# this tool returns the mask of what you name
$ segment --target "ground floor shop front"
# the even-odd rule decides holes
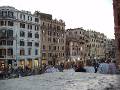
[[[13,68],[18,67],[22,67],[24,69],[26,65],[28,68],[35,69],[33,68],[38,68],[40,65],[40,59],[38,58],[34,58],[36,59],[21,59],[17,60],[13,59],[0,59],[0,70],[4,69],[5,67],[12,66]]]

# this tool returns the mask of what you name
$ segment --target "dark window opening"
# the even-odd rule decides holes
[[[27,42],[27,46],[32,46],[32,42]]]
[[[32,38],[32,33],[30,32],[28,32],[28,37]]]
[[[25,24],[24,23],[20,23],[20,28],[25,28]]]
[[[20,41],[20,46],[24,46],[25,45],[24,41]]]

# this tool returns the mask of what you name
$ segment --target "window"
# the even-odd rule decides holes
[[[25,50],[24,49],[20,49],[20,55],[25,55]]]
[[[35,46],[38,47],[39,47],[39,43],[37,42],[35,42]]]
[[[35,30],[39,30],[39,26],[35,25]]]
[[[35,55],[38,55],[38,49],[35,49]]]
[[[25,20],[25,15],[23,15],[23,19]]]
[[[7,41],[7,45],[13,45],[13,41],[9,41],[11,40]]]
[[[46,57],[46,53],[42,53],[42,57]]]
[[[22,19],[22,14],[20,14],[20,19]]]
[[[76,32],[73,33],[76,34],[77,34],[77,30]]]
[[[24,23],[20,23],[20,28],[25,28],[25,24]]]
[[[64,57],[64,52],[63,55]]]
[[[54,37],[53,40],[54,44],[56,41]]]
[[[52,24],[50,24],[50,29],[52,29]]]
[[[48,38],[48,42],[51,42],[51,38]]]
[[[31,55],[31,48],[28,48],[28,55]]]
[[[52,57],[52,53],[48,53],[48,57]]]
[[[56,46],[53,46],[53,50],[56,50]]]
[[[63,45],[62,50],[64,50],[64,46]]]
[[[56,30],[56,25],[54,25],[53,29]]]
[[[7,37],[13,37],[13,30],[7,30]]]
[[[52,33],[51,31],[50,31],[48,31],[48,35],[50,35],[51,37]]]
[[[13,21],[8,21],[8,26],[13,26],[14,25]]]
[[[0,25],[2,26],[6,26],[6,21],[0,21]]]
[[[2,11],[2,15],[3,17],[7,17],[7,11]]]
[[[48,35],[50,35],[50,31],[48,31]]]
[[[56,32],[54,32],[53,35],[56,36]]]
[[[64,43],[64,39],[61,39],[61,42]]]
[[[45,24],[43,21],[42,25],[44,26]]]
[[[30,32],[28,32],[28,37],[32,38],[32,33]]]
[[[25,45],[24,41],[20,41],[20,46],[24,46]]]
[[[27,46],[32,46],[32,42],[27,42]]]
[[[35,18],[35,22],[39,22],[39,19],[37,18]]]
[[[28,24],[28,29],[32,30],[32,25]]]
[[[8,12],[8,17],[12,18],[13,16],[13,12],[9,11]]]
[[[43,45],[43,50],[45,50],[45,45]]]
[[[32,25],[30,25],[30,29],[32,30]]]
[[[13,49],[9,48],[7,51],[7,55],[9,56],[13,55]]]
[[[4,26],[4,21],[0,21],[0,25],[3,26]]]
[[[6,40],[0,40],[0,45],[6,45]]]
[[[28,19],[29,21],[29,17],[28,15]]]
[[[60,30],[60,26],[57,26],[57,30]]]
[[[24,31],[20,31],[20,37],[25,37],[25,32]]]
[[[30,26],[29,23],[27,28],[30,29]]]
[[[35,38],[39,38],[39,34],[37,33],[35,33]]]

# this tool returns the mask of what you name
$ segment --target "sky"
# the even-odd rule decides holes
[[[90,29],[99,32],[103,33],[108,36],[107,37],[111,39],[114,38],[114,22],[113,11],[112,0],[0,0],[0,6],[12,6],[19,10],[22,10],[31,11],[32,13],[37,10],[38,11],[45,13],[52,14],[54,20],[55,19],[63,19],[61,20],[65,21],[66,27],[66,29],[73,28],[78,28],[82,27],[87,30],[88,29]]]

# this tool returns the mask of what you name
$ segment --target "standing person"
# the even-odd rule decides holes
[[[61,65],[57,65],[58,70],[61,72],[63,72],[64,68],[64,64],[62,63],[59,64]]]
[[[75,72],[86,72],[85,68],[84,70],[84,66],[83,62],[79,61],[77,64],[77,69],[76,67]]]
[[[99,66],[99,63],[95,61],[93,64],[95,71],[96,74]]]
[[[86,71],[86,72],[91,73],[95,73],[95,68],[94,68],[92,63],[89,59],[86,63],[86,66],[84,67]]]
[[[100,64],[98,68],[98,71],[96,72],[103,74],[108,74],[109,72],[109,61],[105,62],[105,61],[106,60],[102,59]]]
[[[109,74],[116,74],[117,72],[116,62],[115,61],[111,61],[109,64]]]

